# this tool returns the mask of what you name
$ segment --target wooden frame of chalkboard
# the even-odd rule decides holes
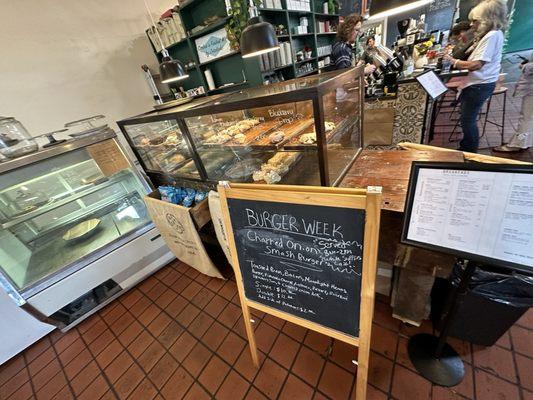
[[[237,284],[245,326],[254,365],[260,367],[250,309],[255,309],[358,347],[356,397],[362,399],[366,398],[374,298],[381,201],[381,187],[357,189],[280,185],[237,184],[221,182],[218,187],[230,251]]]

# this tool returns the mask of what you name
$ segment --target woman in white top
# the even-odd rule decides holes
[[[469,73],[465,80],[460,99],[461,103],[461,124],[463,132],[463,138],[460,143],[460,151],[477,152],[479,143],[479,131],[477,125],[477,118],[483,105],[493,92],[500,73],[502,52],[504,37],[502,30],[506,28],[507,18],[507,9],[506,0],[484,0],[470,11],[469,17],[472,27],[475,31],[474,48],[466,61],[457,60],[448,56],[455,69],[467,69]]]

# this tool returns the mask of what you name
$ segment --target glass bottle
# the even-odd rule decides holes
[[[30,135],[21,123],[13,117],[0,117],[0,153],[7,158],[15,158],[38,150],[38,144]]]

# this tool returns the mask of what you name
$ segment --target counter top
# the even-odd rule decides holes
[[[382,209],[398,212],[403,212],[409,180],[411,164],[414,161],[453,162],[464,162],[463,154],[459,152],[404,150],[363,150],[347,173],[339,187],[352,187],[383,186],[383,200]]]
[[[466,76],[468,74],[468,70],[452,70],[447,73],[441,73],[440,70],[433,70],[444,82],[454,77]],[[416,70],[411,76],[407,77],[399,78],[398,80],[398,84],[408,83],[415,82],[417,76],[427,71],[427,69],[422,70]]]

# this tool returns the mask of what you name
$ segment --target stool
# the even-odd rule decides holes
[[[486,133],[487,122],[501,129],[501,145],[504,145],[505,124],[506,104],[508,88],[503,85],[505,79],[506,73],[500,74],[494,90],[487,102],[484,121],[483,126],[482,133],[480,136],[481,139]],[[503,94],[503,102],[501,123],[496,122],[488,119],[489,113],[491,109],[492,99],[495,96],[499,96]]]

